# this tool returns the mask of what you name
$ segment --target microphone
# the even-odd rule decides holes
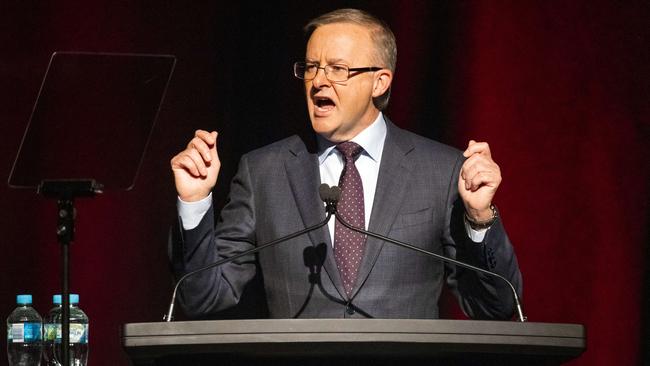
[[[164,321],[169,322],[173,321],[173,314],[176,297],[179,286],[185,279],[203,271],[229,263],[241,257],[256,253],[270,247],[289,240],[320,228],[326,225],[335,211],[336,204],[340,196],[340,188],[337,193],[326,184],[322,184],[319,188],[320,199],[326,203],[326,210],[327,214],[324,220],[317,224],[259,246],[237,254],[231,257],[225,258],[213,263],[187,273],[178,280],[173,291],[167,314],[163,318]],[[229,238],[229,240],[245,242],[255,245],[255,243],[245,238]]]
[[[330,188],[327,184],[324,183],[319,186],[319,194],[322,201],[326,203],[326,212],[329,214],[334,214],[337,202],[339,201],[341,192],[340,188],[335,186]]]
[[[415,246],[375,233],[359,228],[353,226],[346,222],[337,211],[336,205],[340,197],[341,191],[339,187],[333,186],[328,194],[328,197],[337,197],[333,204],[333,208],[336,220],[349,229],[359,233],[385,241],[398,246],[422,253],[429,256],[436,258],[445,262],[451,263],[464,268],[498,278],[504,281],[509,287],[513,295],[516,307],[519,322],[525,322],[527,318],[524,316],[519,297],[512,283],[503,276],[491,271],[486,270],[436,253],[431,252]]]

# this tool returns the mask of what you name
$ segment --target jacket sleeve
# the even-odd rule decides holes
[[[231,184],[230,194],[216,224],[213,206],[206,213],[197,227],[190,230],[182,230],[182,223],[178,222],[172,227],[168,250],[173,271],[177,280],[188,273],[223,259],[231,257],[254,247],[255,233],[255,210],[251,176],[245,155],[240,162],[238,171]],[[232,262],[200,272],[189,277],[179,286],[179,303],[187,316],[193,318],[205,315],[228,308],[237,304],[248,282],[254,277],[256,269],[254,254],[236,259]]]
[[[445,255],[458,260],[498,274],[508,279],[512,283],[520,298],[522,293],[522,278],[514,251],[500,218],[488,229],[482,243],[473,242],[468,236],[464,224],[464,206],[457,189],[459,171],[465,159],[460,155],[453,170],[454,174],[450,180],[447,201],[447,219],[448,224],[445,230],[443,241]],[[447,282],[457,297],[465,314],[474,319],[511,319],[515,310],[514,298],[508,283],[496,277],[480,273],[451,264],[446,264]]]

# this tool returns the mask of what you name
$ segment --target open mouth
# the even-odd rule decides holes
[[[316,114],[323,114],[332,111],[336,106],[335,102],[331,99],[329,97],[319,96],[314,96],[313,99]]]

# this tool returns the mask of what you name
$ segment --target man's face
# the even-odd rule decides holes
[[[355,136],[375,120],[379,112],[372,102],[373,97],[383,94],[382,90],[385,79],[381,78],[374,72],[356,73],[351,71],[351,77],[345,82],[330,82],[325,76],[324,70],[320,69],[313,80],[305,82],[307,104],[312,126],[315,132],[333,142],[347,141]],[[312,34],[307,44],[306,61],[318,64],[322,67],[328,64],[342,64],[351,68],[377,66],[383,66],[376,61],[374,45],[370,37],[369,31],[360,25],[344,23],[335,23],[318,27]]]

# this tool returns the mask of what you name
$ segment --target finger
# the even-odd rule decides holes
[[[482,187],[486,186],[494,188],[498,187],[500,182],[500,178],[495,172],[489,171],[479,171],[469,179],[466,183],[466,189],[470,191],[475,192]]]
[[[489,147],[488,143],[484,142],[477,142],[473,140],[470,140],[470,141],[467,148],[463,153],[464,157],[469,157],[475,154],[482,154],[487,156],[491,156],[490,148]]]
[[[200,176],[203,177],[207,176],[208,173],[207,168],[207,164],[205,160],[204,161],[204,156],[195,149],[190,150],[186,151],[186,156],[188,156],[192,161],[198,170]]]
[[[179,154],[177,157],[172,160],[172,168],[181,169],[188,171],[192,176],[197,177],[204,177],[208,174],[205,162],[200,154],[197,150],[193,149],[188,149]]]
[[[215,142],[213,143],[211,148],[210,151],[212,159],[214,159],[218,160],[218,154],[216,146],[217,144],[218,133],[215,131],[213,131],[210,133]]]
[[[182,170],[187,172],[191,175],[195,177],[201,176],[198,168],[192,159],[185,153],[182,153],[174,157],[171,161],[172,170]]]
[[[482,165],[473,165],[467,167],[463,169],[461,173],[461,177],[463,178],[465,184],[465,188],[469,190],[472,179],[479,173],[485,171],[489,171],[488,168]]]
[[[466,189],[470,189],[470,181],[480,172],[487,172],[496,176],[500,178],[501,175],[500,168],[494,161],[481,155],[476,154],[466,160],[463,165],[461,169],[461,177],[465,183]]]
[[[498,170],[499,168],[497,164],[491,159],[482,155],[476,154],[466,160],[462,167],[463,169],[468,170],[478,168],[482,170]]]
[[[467,148],[464,152],[464,156],[468,157],[474,154],[490,154],[490,151],[488,143],[484,142],[477,142],[471,139],[469,144]]]
[[[187,147],[186,151],[192,150],[196,150],[202,156],[204,160],[208,162],[212,160],[212,156],[211,149],[214,145],[214,144],[209,145],[202,137],[196,136],[190,142]]]
[[[195,133],[195,137],[197,137],[205,141],[208,145],[212,145],[216,143],[216,138],[217,132],[215,131],[211,131],[211,132],[203,130],[196,130]]]
[[[466,179],[476,174],[477,171],[484,170],[491,170],[500,171],[499,167],[492,159],[481,154],[475,154],[470,157],[466,159],[461,168],[461,174],[462,178]]]

